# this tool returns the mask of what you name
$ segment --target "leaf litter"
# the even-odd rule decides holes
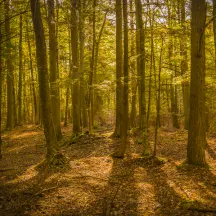
[[[111,136],[113,131],[111,128],[98,130],[93,134],[86,133],[71,142],[71,125],[62,128],[65,137],[60,143],[62,147],[61,151],[65,154],[69,161],[69,166],[65,168],[45,169],[36,169],[36,165],[42,161],[46,152],[45,141],[42,128],[30,125],[17,128],[11,132],[3,133],[3,158],[0,162],[0,216],[21,215],[39,216],[44,215],[65,216],[102,215],[106,216],[117,215],[135,216],[152,215],[173,215],[177,216],[188,215],[216,215],[216,140],[213,136],[209,138],[206,150],[206,158],[210,168],[191,167],[183,163],[186,157],[187,132],[183,130],[169,130],[159,129],[157,158],[149,157],[141,157],[142,147],[137,141],[136,135],[129,135],[127,152],[124,159],[114,159],[109,156],[120,144],[120,140]],[[153,148],[154,131],[150,129],[149,141]]]

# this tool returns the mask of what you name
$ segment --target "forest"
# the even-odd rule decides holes
[[[42,216],[159,216],[216,216],[216,0],[0,0],[0,216]]]

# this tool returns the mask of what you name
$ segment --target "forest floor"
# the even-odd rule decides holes
[[[141,216],[148,215],[180,216],[193,215],[216,215],[216,137],[208,138],[208,145],[206,149],[206,156],[209,168],[199,168],[182,165],[186,157],[187,132],[183,130],[165,129],[159,129],[157,158],[139,156],[143,146],[137,142],[137,137],[130,132],[128,148],[124,159],[114,159],[109,156],[120,144],[120,140],[112,137],[113,128],[97,129],[93,135],[87,134],[71,142],[71,125],[62,128],[64,137],[61,142],[62,146],[61,150],[67,157],[70,165],[64,168],[35,169],[36,165],[44,159],[46,150],[45,141],[42,129],[36,126],[28,125],[3,134],[3,158],[0,162],[0,216],[21,215],[39,216],[44,215],[60,216],[111,215]],[[154,134],[150,131],[149,142],[153,145]]]

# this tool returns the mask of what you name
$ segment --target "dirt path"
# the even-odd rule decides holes
[[[62,150],[69,160],[69,168],[56,170],[45,170],[45,172],[37,171],[34,167],[45,157],[45,142],[42,129],[31,126],[26,126],[3,135],[3,159],[0,163],[0,216],[19,215],[29,215],[33,216],[50,215],[78,216],[89,215],[124,215],[128,216],[159,215],[173,215],[177,216],[188,215],[216,215],[216,139],[209,139],[207,149],[207,160],[211,169],[207,169],[179,166],[186,157],[186,150],[187,136],[185,131],[161,130],[159,136],[158,156],[165,159],[161,160],[140,157],[141,147],[131,135],[129,142],[129,147],[125,159],[112,159],[109,155],[119,144],[119,140],[111,138],[112,130],[110,129],[99,131],[93,135],[84,135],[74,143],[63,147]],[[71,125],[63,129],[64,137],[63,144],[71,135]],[[152,144],[153,135],[150,133],[150,143]]]

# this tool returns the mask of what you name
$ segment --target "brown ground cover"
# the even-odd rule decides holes
[[[58,167],[41,169],[35,169],[36,165],[44,158],[46,149],[42,128],[28,125],[3,134],[3,158],[0,162],[0,216],[21,215],[29,215],[33,216],[50,215],[56,216],[115,215],[137,216],[150,215],[172,215],[176,216],[189,215],[216,215],[216,138],[208,138],[208,144],[206,150],[206,156],[209,168],[190,167],[182,164],[186,157],[187,132],[183,130],[159,129],[158,158],[147,157],[143,158],[140,154],[142,145],[137,142],[138,138],[130,133],[127,151],[125,159],[114,159],[109,156],[119,144],[120,140],[112,137],[113,128],[97,130],[93,135],[88,134],[82,135],[78,140],[69,141],[71,137],[71,125],[63,128],[64,139],[60,143],[62,147],[61,151],[68,157],[69,165],[63,168]],[[153,133],[151,130],[149,138],[151,145],[153,145]]]

